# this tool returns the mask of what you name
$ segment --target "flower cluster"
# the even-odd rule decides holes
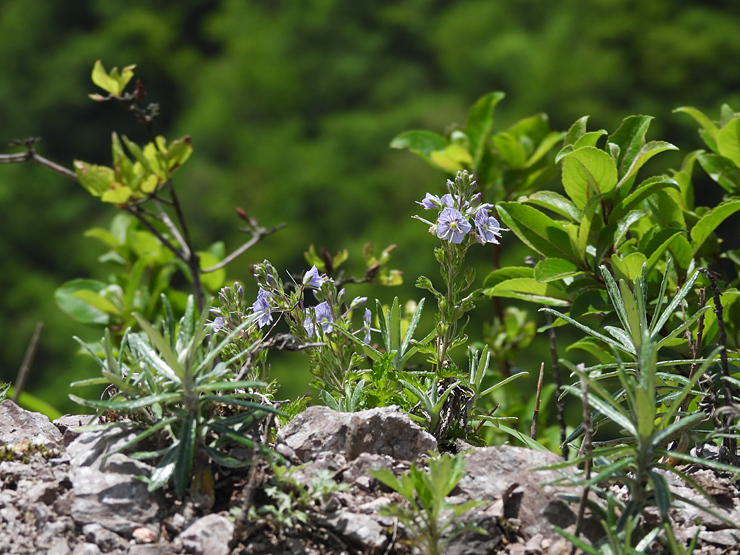
[[[480,202],[481,194],[477,193],[473,194],[476,182],[472,181],[469,186],[463,183],[463,176],[459,175],[455,182],[448,180],[447,185],[449,192],[441,197],[427,193],[424,199],[417,203],[427,210],[439,210],[439,215],[435,223],[430,222],[418,216],[414,217],[430,225],[430,232],[436,235],[439,239],[457,244],[461,244],[467,234],[471,233],[477,242],[498,244],[501,236],[501,231],[509,231],[500,226],[499,222],[489,212],[494,205]]]

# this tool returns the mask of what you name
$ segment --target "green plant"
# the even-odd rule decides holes
[[[306,465],[288,467],[273,463],[272,468],[275,475],[273,484],[265,487],[264,492],[271,502],[258,505],[251,505],[249,509],[250,518],[255,519],[259,518],[268,520],[282,528],[292,528],[299,524],[309,524],[313,513],[324,514],[335,493],[349,490],[349,485],[345,483],[338,483],[334,480],[331,472],[325,469],[316,472],[310,480],[310,484],[306,485],[295,478],[294,474],[302,470]]]
[[[462,532],[470,530],[481,531],[473,525],[456,526],[456,519],[466,512],[484,503],[480,500],[473,500],[459,504],[450,504],[444,500],[456,486],[464,474],[465,460],[462,454],[452,456],[448,454],[429,458],[427,472],[413,464],[408,472],[399,478],[386,468],[369,471],[374,477],[404,497],[409,506],[393,502],[381,509],[381,514],[395,516],[410,531],[412,544],[419,548],[425,555],[437,555],[443,552],[444,546]],[[447,532],[451,527],[455,527],[448,535]]]
[[[225,338],[218,337],[206,323],[207,311],[198,316],[191,295],[184,315],[177,323],[167,303],[162,333],[141,317],[136,318],[144,332],[128,332],[123,335],[121,351],[115,356],[109,332],[104,341],[105,358],[100,359],[88,348],[101,365],[102,377],[78,382],[72,386],[107,384],[110,398],[102,400],[83,399],[74,395],[69,396],[81,405],[98,409],[109,421],[89,429],[116,427],[136,431],[136,435],[120,447],[118,451],[138,445],[140,449],[131,456],[141,459],[158,459],[157,466],[147,480],[151,491],[173,482],[178,495],[182,496],[190,483],[192,491],[213,499],[213,481],[210,462],[229,467],[245,466],[251,462],[229,455],[229,446],[236,444],[252,449],[265,449],[260,433],[260,424],[268,415],[278,413],[260,394],[267,384],[252,380],[235,380],[229,364],[245,354],[241,353],[227,360],[218,360],[224,349],[241,331],[256,325],[258,315],[249,316]]]
[[[737,472],[737,468],[714,461],[704,460],[670,448],[670,444],[696,428],[709,418],[702,410],[686,411],[692,399],[704,396],[695,386],[716,360],[720,348],[715,349],[703,360],[658,362],[658,352],[675,337],[685,332],[708,310],[706,306],[698,310],[678,326],[664,334],[664,328],[682,305],[699,275],[696,271],[664,308],[668,277],[664,276],[651,319],[649,315],[647,268],[645,264],[640,275],[634,280],[632,290],[623,279],[617,284],[604,266],[601,270],[610,300],[619,318],[621,327],[605,326],[610,338],[552,309],[541,309],[567,321],[610,347],[614,354],[615,362],[588,368],[582,365],[576,366],[565,360],[561,361],[587,386],[586,401],[596,409],[594,426],[610,422],[619,426],[626,436],[592,450],[588,449],[589,436],[579,457],[553,468],[586,463],[585,477],[573,483],[589,487],[611,482],[624,483],[629,489],[629,498],[616,525],[616,532],[625,534],[627,545],[646,505],[655,505],[659,509],[667,542],[673,553],[683,553],[673,534],[668,512],[674,498],[696,506],[717,516],[716,512],[671,491],[664,473],[673,473],[701,493],[710,502],[714,502],[695,481],[671,462],[675,460],[704,465],[719,470]],[[662,372],[659,368],[679,364],[692,365],[689,377]],[[566,384],[565,391],[581,397],[582,388]],[[615,377],[620,388],[615,392],[609,389],[604,383]],[[578,429],[569,440],[592,431],[583,426]],[[630,357],[633,362],[623,363],[622,355]],[[616,368],[615,372],[604,372]]]

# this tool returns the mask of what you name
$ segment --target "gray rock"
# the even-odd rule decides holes
[[[147,476],[151,473],[152,467],[140,461],[135,460],[121,453],[104,456],[127,438],[100,432],[82,434],[68,446],[68,453],[72,467],[69,474],[74,497],[71,503],[70,514],[77,524],[97,523],[110,530],[119,534],[129,535],[134,529],[155,523],[160,515],[162,499],[158,493],[148,491],[146,484],[136,476]]]
[[[234,530],[234,524],[227,518],[219,514],[210,514],[199,519],[181,533],[178,539],[187,552],[196,555],[227,555],[231,552],[229,546]]]
[[[376,550],[385,548],[389,540],[386,534],[386,527],[381,525],[375,517],[373,516],[346,511],[338,511],[322,521],[323,525],[337,533],[365,547],[364,551],[368,551],[372,552]]]
[[[0,403],[0,442],[9,445],[15,445],[26,442],[32,445],[41,445],[56,449],[62,447],[62,433],[49,420],[45,415],[24,410],[11,400],[7,399]]]
[[[313,460],[321,453],[330,452],[343,454],[349,462],[363,453],[386,455],[403,460],[416,460],[419,456],[437,448],[437,443],[434,437],[416,424],[396,406],[378,408],[352,413],[341,413],[322,406],[312,406],[297,416],[277,434],[276,443],[277,450],[287,457],[294,457],[303,463]]]
[[[560,492],[581,494],[579,489],[554,486],[545,484],[563,476],[556,470],[535,471],[531,468],[562,462],[560,456],[548,451],[538,451],[517,447],[504,445],[493,447],[477,448],[466,455],[465,474],[453,492],[464,500],[473,499],[489,500],[493,502],[488,511],[499,517],[519,520],[521,533],[526,540],[540,533],[543,538],[560,538],[552,529],[551,524],[566,528],[576,522],[576,516],[570,506],[555,495]]]

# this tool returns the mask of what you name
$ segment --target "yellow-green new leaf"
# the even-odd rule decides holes
[[[133,71],[136,65],[125,66],[120,74],[116,66],[108,73],[103,66],[101,61],[97,60],[94,65],[91,76],[93,83],[107,92],[116,97],[120,97],[125,87],[133,76]]]

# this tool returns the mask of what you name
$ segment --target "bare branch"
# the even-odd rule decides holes
[[[37,154],[32,148],[28,147],[26,152],[21,153],[0,155],[0,164],[33,162],[72,180],[78,181],[77,176],[75,172],[53,162]]]
[[[256,226],[251,230],[252,238],[230,254],[217,264],[209,268],[202,270],[202,273],[209,273],[220,269],[226,266],[245,252],[260,240],[284,228],[287,224],[284,222],[269,229],[263,228]]]

